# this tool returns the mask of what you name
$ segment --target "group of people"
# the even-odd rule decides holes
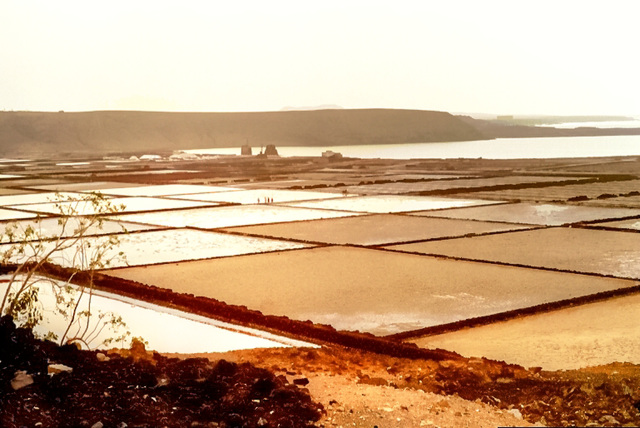
[[[268,197],[262,198],[258,197],[258,204],[262,203],[265,204],[273,203],[273,199],[272,197]]]

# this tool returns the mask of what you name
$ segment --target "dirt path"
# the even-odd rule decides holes
[[[458,427],[485,428],[503,426],[533,426],[520,416],[519,410],[502,410],[478,401],[469,401],[457,396],[444,395],[408,387],[399,387],[395,382],[402,380],[403,376],[388,368],[386,364],[394,364],[396,359],[355,352],[352,357],[331,359],[327,357],[332,353],[298,350],[249,350],[224,353],[188,354],[166,354],[167,356],[202,357],[212,360],[224,359],[236,362],[249,362],[287,376],[290,382],[304,382],[314,401],[321,403],[327,412],[318,424],[327,427],[383,427],[388,428],[425,427]]]

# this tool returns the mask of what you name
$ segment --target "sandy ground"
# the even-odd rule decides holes
[[[327,415],[320,423],[329,426],[348,427],[346,426],[367,427],[376,426],[394,428],[419,427],[471,427],[484,428],[502,426],[532,426],[527,422],[506,411],[493,408],[483,403],[471,402],[455,396],[444,396],[431,393],[426,393],[420,390],[397,389],[390,387],[358,384],[356,380],[323,375],[311,376],[308,387],[314,399],[323,404],[327,410]]]
[[[457,427],[480,428],[534,426],[513,412],[496,408],[477,401],[468,401],[457,396],[442,395],[411,388],[395,388],[385,384],[397,378],[382,363],[392,364],[383,357],[379,359],[362,354],[347,361],[325,361],[323,356],[320,360],[305,361],[298,354],[304,355],[304,351],[264,351],[257,349],[248,351],[236,351],[223,353],[187,354],[164,354],[168,356],[208,358],[213,361],[220,359],[238,362],[248,361],[287,376],[290,382],[306,378],[309,382],[306,386],[314,400],[324,406],[326,413],[318,424],[325,427],[398,428],[420,427],[443,428]],[[371,378],[374,382],[364,383],[359,376]],[[377,382],[385,385],[371,384]],[[364,361],[357,360],[364,357]]]
[[[468,357],[479,356],[515,363],[527,367],[542,367],[546,370],[572,369],[618,362],[640,363],[640,294],[632,296],[613,298],[609,300],[493,324],[434,336],[411,340],[422,347],[436,347],[454,351]]]

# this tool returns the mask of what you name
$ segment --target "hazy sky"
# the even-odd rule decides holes
[[[640,25],[640,1],[634,0],[430,1],[377,0],[259,1],[225,0],[127,1],[0,0],[0,110],[93,110],[268,111],[290,106],[340,105],[346,108],[382,107],[504,114],[617,114],[640,115]]]

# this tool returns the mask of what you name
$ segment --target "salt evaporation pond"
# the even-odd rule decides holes
[[[618,231],[606,231],[582,228],[555,227],[549,228],[492,235],[408,244],[386,247],[390,249],[419,253],[510,264],[612,276],[624,278],[640,279],[640,234]]]
[[[209,203],[193,201],[184,201],[165,199],[146,197],[129,197],[125,198],[114,198],[108,199],[114,208],[123,205],[124,207],[121,212],[134,212],[179,209],[216,205],[215,203]],[[97,213],[96,208],[91,201],[81,200],[68,202],[64,201],[25,205],[19,205],[21,209],[49,214],[60,214],[61,209],[67,211],[73,207],[76,215],[93,215]],[[86,195],[82,195],[81,198],[86,198]]]
[[[15,210],[4,209],[0,208],[0,220],[13,220],[33,218],[37,217],[37,215],[33,213],[29,213],[21,211]]]
[[[447,210],[421,212],[414,212],[413,215],[420,215],[471,220],[492,221],[527,224],[556,226],[583,221],[618,218],[640,215],[640,211],[635,209],[593,207],[570,205],[544,204],[516,203],[496,206],[489,206]]]
[[[612,228],[630,230],[635,230],[640,231],[640,219],[633,219],[629,220],[613,222],[598,223],[591,225],[598,227],[598,226]]]
[[[310,344],[261,331],[227,323],[130,298],[100,291],[95,291],[91,301],[92,314],[113,313],[122,317],[133,337],[141,337],[148,342],[148,348],[160,352],[176,352],[187,353],[210,352],[223,352],[244,349],[295,346],[316,346]],[[45,281],[40,284],[39,301],[46,310],[43,324],[35,328],[35,332],[43,335],[51,331],[59,335],[63,334],[68,324],[62,316],[52,311],[54,300],[51,288]],[[90,345],[97,346],[107,338],[117,336],[108,331],[103,331]],[[0,276],[0,292],[4,294],[10,276]],[[82,298],[79,310],[86,310],[88,300],[86,295]],[[116,343],[106,347],[129,345]],[[75,333],[75,326],[71,333]],[[94,317],[94,323],[98,319]],[[62,283],[46,279],[58,283]]]
[[[103,194],[123,196],[142,196],[146,197],[155,196],[181,195],[188,194],[233,191],[238,189],[230,187],[195,185],[175,184],[165,184],[167,185],[115,187],[109,188],[95,189],[94,191],[98,190]]]
[[[634,281],[482,263],[452,260],[419,255],[354,247],[329,246],[282,252],[274,252],[243,256],[109,270],[102,273],[180,292],[210,297],[230,304],[241,305],[271,315],[280,315],[301,321],[310,320],[317,323],[327,323],[338,329],[366,331],[378,335],[390,334],[528,307],[635,285]]]
[[[52,238],[67,238],[76,234],[76,231],[80,226],[81,217],[71,217],[67,218],[65,228],[59,222],[59,218],[47,217],[36,220],[20,220],[13,222],[17,227],[15,233],[16,237],[12,242],[18,242],[26,238],[32,240]],[[104,220],[99,228],[97,223],[88,228],[84,236],[103,235],[132,232],[159,228],[153,226],[122,222],[117,222],[108,220]],[[27,238],[25,232],[29,226],[35,231],[36,235]],[[10,242],[7,235],[2,235],[0,242],[5,243]]]
[[[493,222],[470,221],[417,216],[372,214],[334,219],[289,223],[284,224],[280,223],[265,225],[238,227],[228,230],[241,233],[278,238],[335,244],[376,245],[431,239],[438,239],[529,228],[530,226]]]
[[[97,182],[73,182],[62,181],[58,182],[50,183],[39,185],[28,184],[27,186],[23,185],[22,187],[28,187],[29,189],[33,189],[47,191],[90,191],[99,192],[103,189],[118,187],[138,187],[139,184],[116,182],[101,181]]]
[[[109,267],[118,267],[165,263],[189,260],[195,260],[263,252],[289,250],[310,247],[305,244],[270,239],[256,238],[205,231],[185,229],[178,229],[133,233],[119,236],[120,244],[105,254],[103,260],[111,260]],[[73,246],[51,256],[51,262],[67,267],[84,268],[73,261],[78,258],[78,249]],[[84,242],[91,243],[91,248],[96,248],[101,243],[110,239],[106,237],[86,238]],[[116,256],[121,250],[126,256],[126,261]],[[6,243],[0,247],[0,252],[9,247]],[[16,256],[12,260],[16,262],[25,260]],[[48,249],[53,244],[44,242],[44,246]]]
[[[86,197],[87,196],[76,193],[65,192],[57,194],[56,192],[45,192],[43,193],[34,193],[0,196],[0,206],[15,206],[29,204],[39,204],[50,203],[54,201],[72,199],[72,198],[79,199]]]
[[[384,195],[379,195],[375,196],[367,196],[292,203],[286,205],[289,206],[361,212],[382,213],[407,212],[411,211],[443,209],[448,208],[493,204],[499,203],[495,201],[443,198],[413,196]]]
[[[172,198],[194,200],[247,204],[266,203],[268,199],[272,203],[321,199],[338,198],[345,197],[340,193],[317,192],[309,191],[283,190],[264,189],[255,189],[251,190],[240,190],[233,192],[203,193],[198,194],[175,196]]]
[[[193,227],[205,229],[212,229],[226,227],[273,223],[353,216],[359,214],[355,213],[326,210],[308,209],[262,204],[258,205],[228,206],[222,207],[171,211],[156,213],[145,213],[117,216],[118,220],[170,227]]]

